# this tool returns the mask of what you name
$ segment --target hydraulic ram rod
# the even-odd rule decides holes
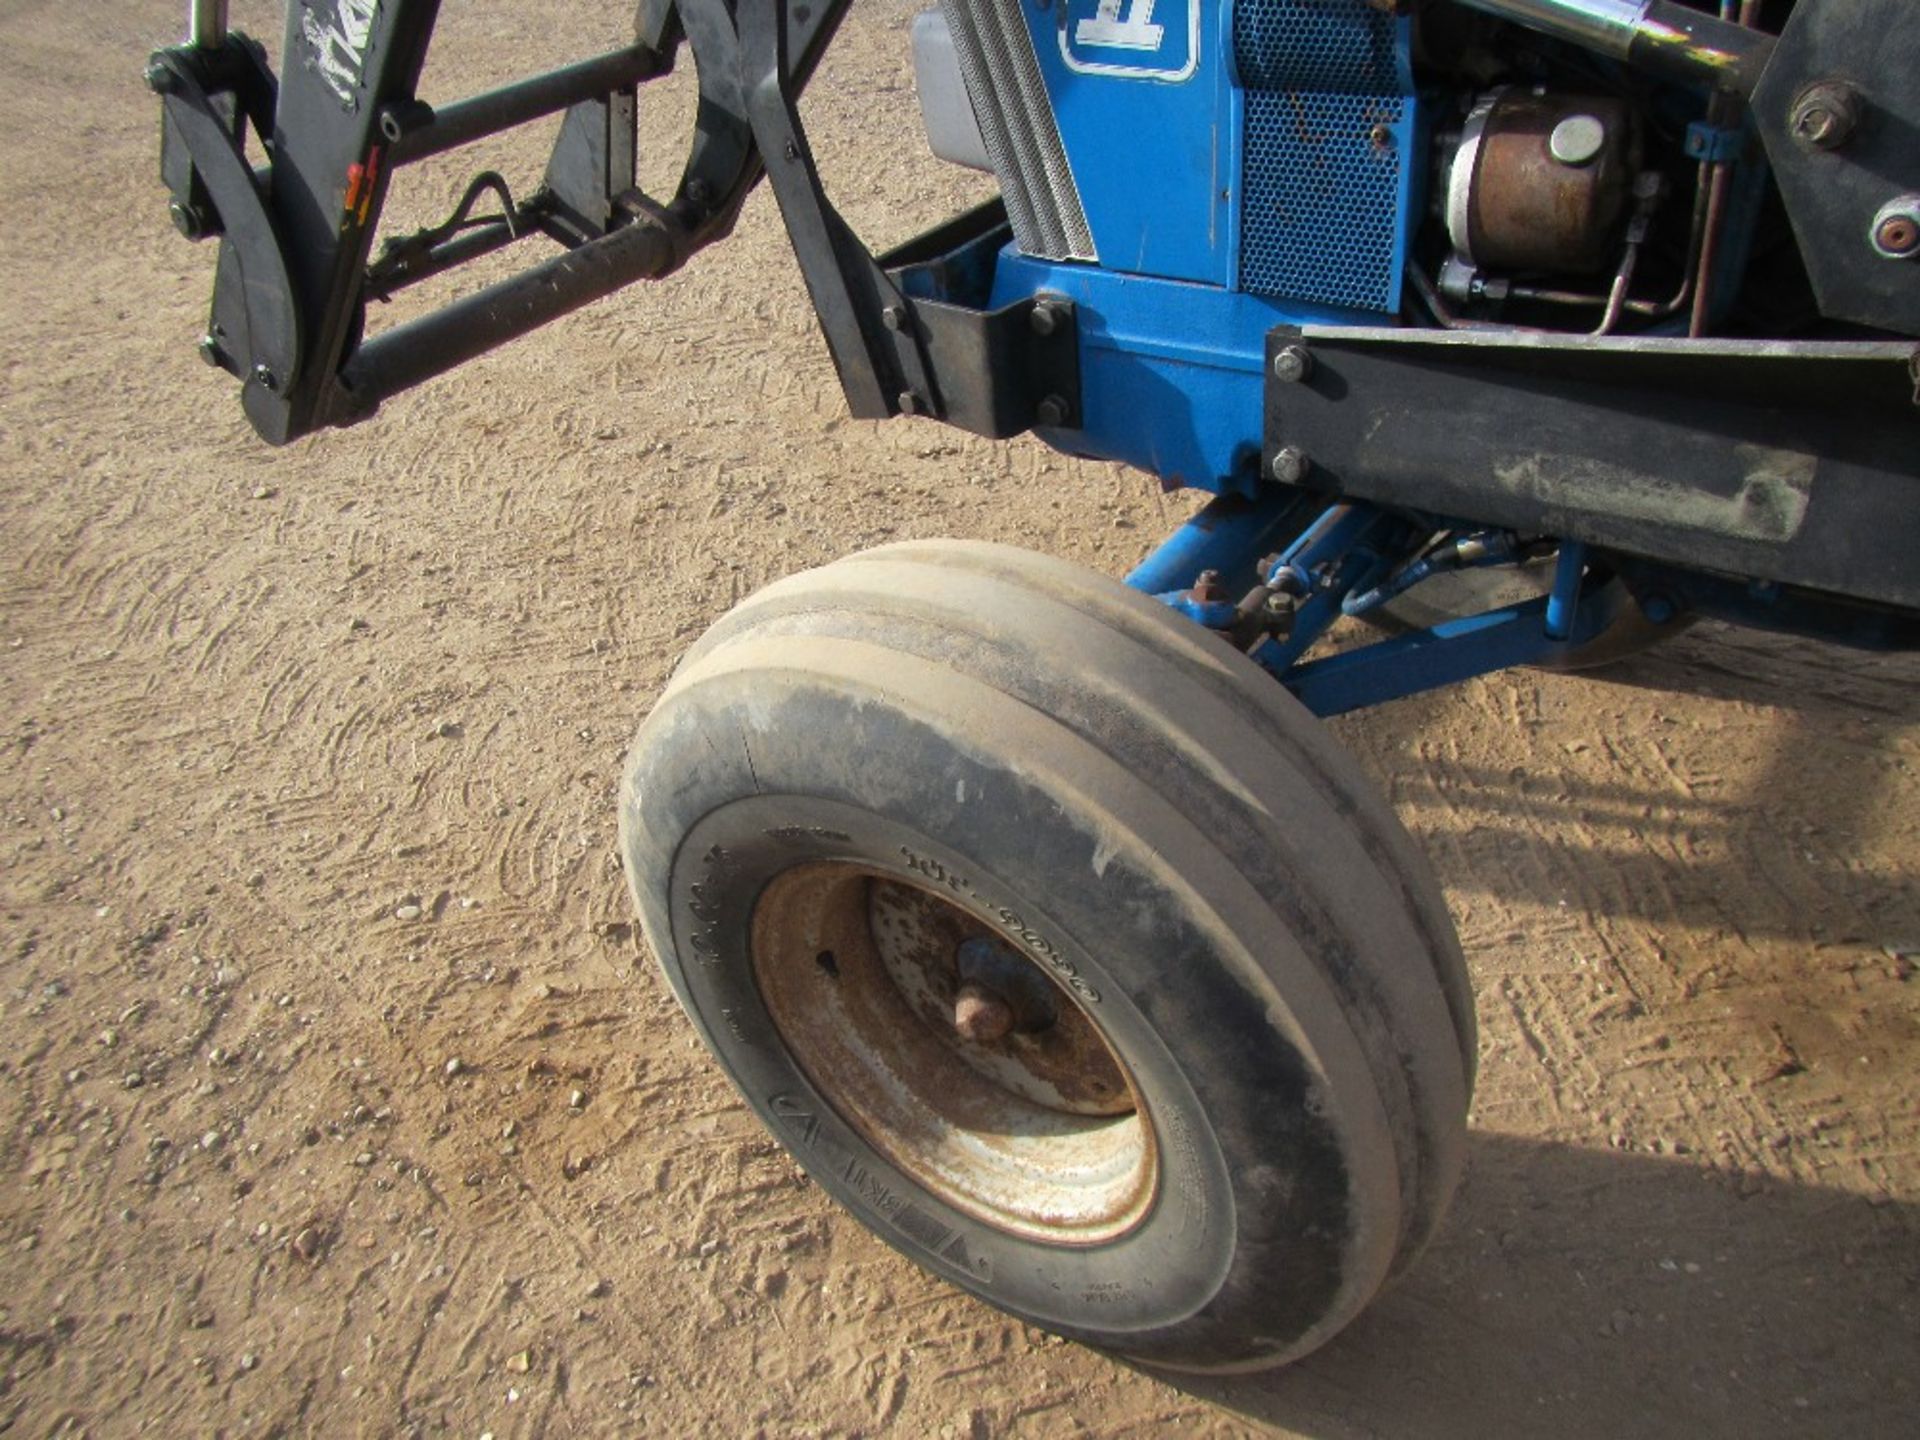
[[[217,48],[224,45],[227,36],[229,7],[228,0],[192,0],[189,17],[189,36],[191,45],[201,48]]]
[[[1772,36],[1666,0],[1458,0],[1462,4],[1556,38],[1563,39],[1674,78],[1707,83],[1745,96],[1752,93],[1776,43]]]

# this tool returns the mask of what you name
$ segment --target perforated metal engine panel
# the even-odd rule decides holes
[[[1363,0],[1234,0],[1234,60],[1245,93],[1239,281],[1251,293],[1380,311],[1398,310],[1405,247],[1407,175],[1415,140],[1405,22]]]

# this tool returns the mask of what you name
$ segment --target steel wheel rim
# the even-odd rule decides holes
[[[1111,1242],[1136,1227],[1150,1211],[1159,1178],[1152,1126],[1136,1081],[1085,1007],[1000,929],[945,894],[875,868],[847,862],[817,862],[790,868],[769,882],[755,905],[750,939],[754,979],[776,1029],[802,1072],[834,1110],[899,1171],[952,1207],[1007,1233],[1054,1245],[1081,1246]],[[955,1002],[967,982],[987,1001],[955,1022]],[[983,1015],[989,1023],[970,1035],[965,1024]]]

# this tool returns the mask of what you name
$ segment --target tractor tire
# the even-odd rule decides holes
[[[1147,598],[1075,566],[998,545],[930,541],[880,548],[774,584],[734,608],[688,654],[635,741],[621,798],[621,846],[647,937],[694,1026],[746,1100],[826,1191],[907,1257],[1026,1322],[1153,1364],[1196,1370],[1260,1369],[1310,1352],[1347,1324],[1432,1235],[1462,1169],[1475,1048],[1471,992],[1456,937],[1430,870],[1381,797],[1311,715],[1254,665]]]

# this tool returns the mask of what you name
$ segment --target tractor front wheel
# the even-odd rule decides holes
[[[1025,1321],[1150,1362],[1194,1369],[1259,1368],[1309,1352],[1351,1319],[1430,1237],[1461,1169],[1475,1046],[1471,1000],[1458,947],[1434,879],[1387,806],[1314,718],[1253,665],[1146,598],[1076,567],[1004,547],[943,541],[886,547],[774,584],[730,612],[689,654],[636,740],[622,801],[622,846],[649,940],[694,1025],[749,1104],[838,1202],[915,1261]]]

